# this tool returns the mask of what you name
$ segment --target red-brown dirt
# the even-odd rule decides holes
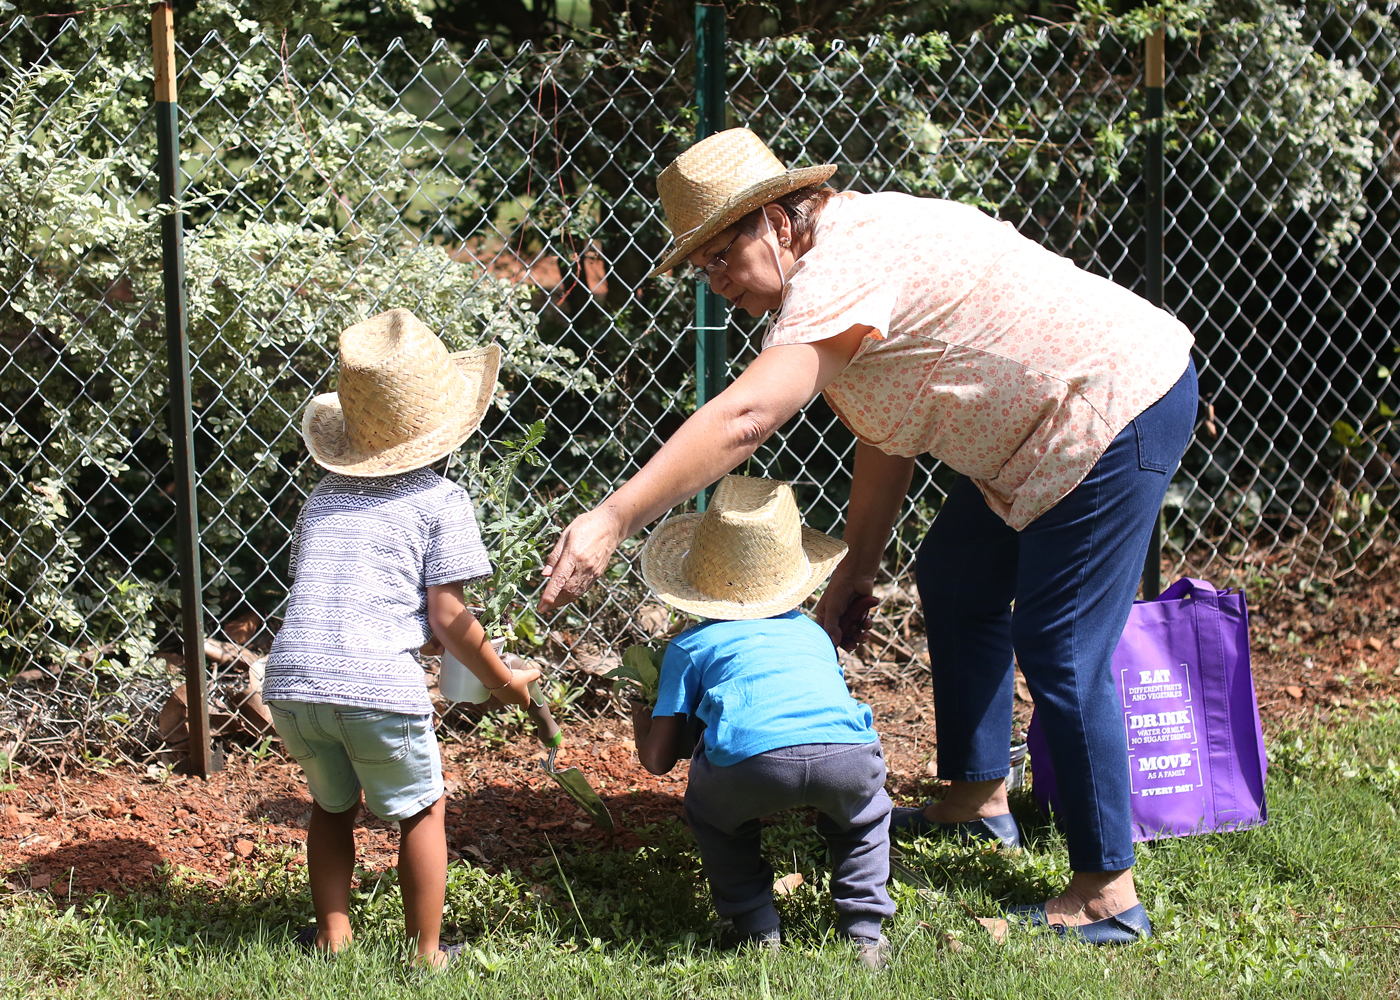
[[[220,882],[236,867],[272,857],[299,866],[310,802],[299,767],[273,753],[260,761],[245,753],[233,756],[225,769],[206,781],[152,768],[143,774],[125,770],[15,768],[8,779],[19,787],[0,793],[0,890],[46,889],[62,897],[134,888],[152,880],[163,865],[181,867]],[[493,868],[517,866],[548,855],[545,835],[555,847],[584,844],[602,849],[636,847],[638,827],[680,814],[686,777],[684,762],[665,778],[650,775],[637,764],[627,720],[606,711],[594,719],[564,721],[567,741],[557,765],[578,765],[606,800],[619,829],[610,836],[597,829],[539,767],[539,746],[523,731],[500,747],[472,736],[443,743],[449,793],[448,830],[451,855]],[[1253,670],[1266,730],[1276,731],[1306,719],[1353,711],[1400,692],[1400,575],[1393,571],[1382,578],[1354,586],[1330,604],[1283,593],[1252,610]],[[897,799],[915,800],[935,790],[929,766],[935,748],[930,691],[916,658],[847,662],[854,693],[872,706],[887,756],[891,791]],[[362,865],[375,871],[395,864],[397,835],[393,827],[367,815],[355,832]],[[884,649],[911,648],[906,614],[903,640],[892,622]],[[1023,725],[1031,710],[1020,683],[1016,716]]]

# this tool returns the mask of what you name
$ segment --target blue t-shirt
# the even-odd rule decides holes
[[[704,741],[708,760],[719,766],[730,766],[754,755],[787,746],[819,743],[862,744],[876,740],[870,707],[853,699],[846,686],[833,644],[823,629],[797,609],[771,618],[741,621],[707,621],[688,629],[669,643],[661,670],[656,716],[694,714],[705,722]]]

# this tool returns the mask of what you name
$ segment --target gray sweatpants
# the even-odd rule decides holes
[[[817,828],[827,842],[832,864],[831,892],[838,915],[837,932],[855,937],[878,938],[882,921],[896,911],[886,889],[889,873],[888,815],[893,805],[884,789],[886,770],[879,740],[864,744],[806,744],[767,751],[730,766],[713,765],[700,747],[691,761],[685,802],[685,814],[697,841],[718,914],[731,919],[740,934],[774,930],[781,924],[773,904],[773,868],[760,856],[761,817],[794,807],[812,807],[820,811]]]

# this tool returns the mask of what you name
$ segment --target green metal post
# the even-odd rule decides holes
[[[725,10],[723,6],[698,3],[695,8],[696,48],[697,141],[724,129],[726,110],[725,49]],[[719,394],[727,384],[727,301],[709,288],[706,282],[697,282],[697,297],[695,318],[696,344],[696,402],[698,408]],[[706,487],[697,496],[697,509],[704,511],[712,489]]]
[[[1163,138],[1160,127],[1154,127],[1147,136],[1145,178],[1147,191],[1145,272],[1147,298],[1154,306],[1162,307],[1164,299],[1164,167]],[[1164,49],[1165,29],[1160,27],[1145,43],[1146,120],[1159,120],[1163,117],[1165,72]],[[1162,518],[1160,512],[1152,533],[1142,578],[1143,598],[1149,600],[1157,598],[1161,592]]]
[[[211,740],[202,613],[202,592],[193,443],[193,426],[183,260],[183,215],[176,210],[162,216],[162,249],[170,395],[169,421],[177,514],[178,567],[180,580],[189,747],[188,772],[204,777],[219,769]],[[178,207],[180,198],[178,148],[178,106],[176,94],[172,3],[166,0],[151,4],[156,99],[154,107],[157,127],[160,204]]]

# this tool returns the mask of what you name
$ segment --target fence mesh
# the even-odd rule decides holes
[[[479,439],[486,458],[543,418],[542,465],[523,468],[516,503],[542,495],[585,506],[631,475],[694,407],[693,281],[678,276],[643,280],[667,239],[653,179],[693,135],[693,55],[625,42],[597,48],[409,52],[271,36],[243,21],[185,34],[178,57],[199,514],[216,735],[243,739],[264,731],[252,692],[285,595],[287,548],[298,507],[319,475],[298,437],[304,400],[333,386],[335,336],[355,319],[395,306],[410,307],[457,349],[494,339],[506,349],[503,392]],[[1400,66],[1386,13],[1355,8],[1219,31],[1168,47],[1166,305],[1197,333],[1203,418],[1165,509],[1167,560],[1219,578],[1365,571],[1389,557],[1395,492],[1394,345]],[[152,753],[162,745],[160,711],[177,683],[179,623],[148,36],[127,24],[15,19],[0,29],[0,431],[0,553],[4,573],[0,721],[19,753]],[[954,41],[940,35],[813,45],[799,38],[729,46],[730,123],[752,126],[789,163],[836,162],[838,186],[952,198],[977,204],[1083,266],[1143,291],[1143,94],[1139,42],[1075,25],[1020,24]],[[604,585],[534,635],[576,685],[616,663],[614,650],[657,627],[634,568],[634,540]],[[820,399],[757,454],[748,471],[793,480],[810,524],[840,530],[854,442]],[[897,585],[952,476],[933,461],[922,461],[886,567]],[[729,353],[736,371],[754,356],[755,324],[732,316]],[[470,484],[467,462],[454,457],[445,472]]]

